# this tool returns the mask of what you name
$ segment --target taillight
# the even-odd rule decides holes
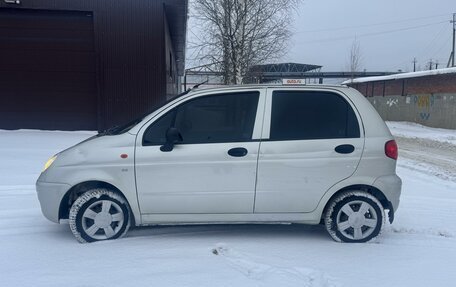
[[[385,148],[385,154],[386,156],[395,160],[397,160],[398,156],[398,148],[396,143],[395,140],[391,140],[387,142],[386,141]]]

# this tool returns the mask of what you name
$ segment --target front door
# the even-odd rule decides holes
[[[260,137],[263,109],[259,103],[261,91],[257,91],[235,92],[207,95],[190,98],[179,104],[167,109],[150,124],[142,128],[137,138],[135,164],[138,198],[142,214],[206,214],[253,213],[256,172],[259,147],[259,141],[255,139]],[[171,127],[176,128],[182,136],[182,142],[177,143],[171,151],[163,151],[159,148],[164,145],[166,131]]]

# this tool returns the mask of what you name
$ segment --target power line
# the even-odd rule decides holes
[[[443,25],[439,32],[434,35],[434,36],[426,47],[416,54],[418,58],[428,58],[426,57],[430,55],[429,51],[430,53],[434,47],[435,48],[436,43],[437,43],[443,38],[447,38],[442,36],[444,36],[444,32],[446,32],[447,26],[445,26]]]
[[[433,26],[444,23],[447,23],[447,21],[441,21],[439,22],[431,23],[420,25],[403,28],[376,32],[369,33],[359,34],[356,35],[357,38],[365,37],[382,35],[392,33],[403,31],[412,30],[426,27]],[[301,42],[298,44],[309,44],[318,43],[331,42],[349,39],[353,39],[355,37],[353,36],[343,36],[345,37],[340,37],[323,39],[310,41]]]
[[[447,46],[448,42],[449,43],[451,39],[449,38],[447,38],[445,42],[432,54],[437,55]]]
[[[412,69],[416,70],[418,62],[417,58],[418,59],[426,59],[433,58],[439,55],[440,52],[446,47],[450,40],[450,38],[445,36],[445,34],[447,31],[447,26],[443,26],[437,33],[436,32],[428,44],[422,49],[417,53],[414,54],[417,55],[412,62],[414,68]],[[401,66],[408,63],[409,60],[406,60],[396,65]],[[441,58],[435,60],[439,62],[441,61],[445,61]]]
[[[354,29],[370,27],[381,26],[385,25],[403,23],[415,21],[425,19],[435,18],[439,17],[448,16],[448,14],[442,14],[438,15],[430,16],[416,18],[412,18],[387,22],[383,22],[365,25],[348,26],[340,27],[328,28],[313,30],[307,30],[295,32],[295,34],[306,33],[318,32],[333,31],[337,31],[350,29]]]

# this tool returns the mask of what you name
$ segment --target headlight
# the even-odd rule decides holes
[[[44,168],[42,172],[46,171],[52,164],[55,160],[57,157],[57,155],[55,155],[49,159],[45,164]]]

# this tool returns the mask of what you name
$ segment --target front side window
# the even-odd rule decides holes
[[[149,126],[145,132],[143,138],[143,145],[163,145],[166,141],[165,136],[167,131],[170,127],[174,127],[178,129],[182,136],[183,140],[182,144],[214,143],[231,142],[243,142],[251,140],[254,126],[259,96],[259,92],[246,92],[214,95],[212,96],[206,96],[190,100],[173,109]]]
[[[358,121],[352,108],[344,98],[336,93],[320,91],[273,91],[271,121],[270,140],[300,140],[323,139],[346,138],[360,138],[360,131]]]

